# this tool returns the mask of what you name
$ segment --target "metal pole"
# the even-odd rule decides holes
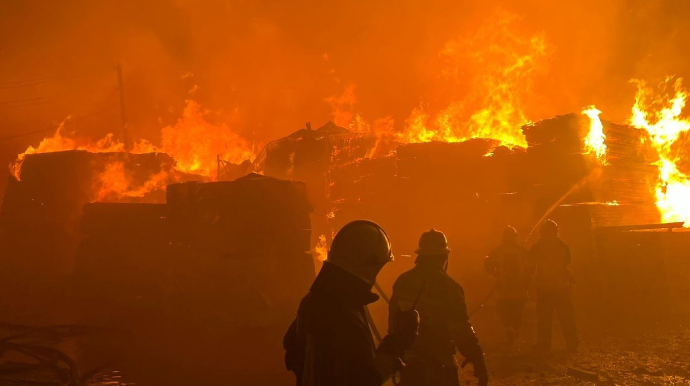
[[[122,132],[125,151],[129,151],[130,149],[127,126],[125,107],[125,103],[124,86],[122,72],[122,67],[119,62],[116,67],[118,79],[118,84],[120,99],[120,105],[122,125]]]

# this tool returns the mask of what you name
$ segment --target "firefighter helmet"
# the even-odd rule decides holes
[[[447,240],[445,234],[432,228],[432,229],[422,234],[419,240],[419,248],[414,252],[419,255],[444,255],[449,253],[450,249],[447,245]]]
[[[377,274],[384,265],[394,259],[389,238],[383,229],[376,223],[366,220],[357,220],[344,225],[333,239],[326,261],[343,269],[373,285]]]
[[[518,235],[518,234],[517,230],[513,227],[509,225],[503,229],[503,240],[513,240],[517,239]]]
[[[540,229],[540,232],[541,236],[557,236],[558,232],[558,227],[557,223],[550,219],[545,221],[542,225]]]

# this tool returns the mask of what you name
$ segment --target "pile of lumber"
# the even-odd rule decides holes
[[[87,322],[100,325],[107,323],[131,333],[131,340],[113,343],[106,351],[121,354],[127,361],[123,369],[144,384],[188,384],[198,382],[211,385],[231,379],[238,384],[275,383],[289,374],[282,371],[282,337],[290,323],[301,298],[308,290],[315,276],[310,247],[311,226],[310,215],[311,209],[303,183],[251,174],[233,181],[176,183],[167,188],[167,204],[128,204],[96,203],[85,206],[82,227],[85,236],[80,245],[78,256],[78,274],[81,298],[80,316]]]
[[[21,166],[21,180],[10,177],[0,210],[0,247],[5,253],[1,263],[3,271],[18,272],[31,272],[35,275],[57,276],[70,274],[73,268],[75,248],[80,236],[79,221],[85,204],[96,200],[101,185],[99,177],[107,166],[115,162],[122,163],[134,189],[145,182],[150,176],[163,171],[168,171],[171,179],[174,160],[164,153],[135,154],[121,153],[92,153],[85,151],[65,151],[49,153],[31,154],[26,156]],[[163,202],[165,191],[159,190],[143,197],[130,199],[145,202]]]
[[[347,129],[338,126],[328,121],[326,124],[313,131],[309,123],[306,129],[301,129],[285,137],[267,144],[254,161],[254,169],[262,172],[266,175],[277,178],[298,180],[306,182],[304,178],[310,178],[310,174],[316,169],[323,174],[330,164],[334,145],[342,140],[352,137]]]
[[[668,228],[663,228],[659,225],[600,228],[595,232],[595,240],[597,248],[597,268],[603,275],[593,289],[605,322],[615,323],[635,321],[644,326],[678,320],[686,320],[690,315],[690,308],[687,303],[687,297],[690,292],[690,269],[687,264],[687,251],[690,246],[690,230],[682,228],[680,224],[668,224]]]
[[[642,224],[659,222],[659,215],[655,205],[654,190],[658,176],[658,168],[652,164],[656,159],[656,154],[650,146],[644,144],[647,132],[633,127],[602,121],[607,149],[605,162],[596,159],[595,155],[587,153],[584,147],[584,139],[589,131],[590,119],[582,114],[568,114],[522,127],[529,145],[527,150],[526,165],[532,183],[540,192],[540,202],[572,205],[583,204],[582,208],[590,213],[593,227]]]

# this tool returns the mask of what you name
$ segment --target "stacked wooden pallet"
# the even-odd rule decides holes
[[[95,201],[102,186],[101,176],[107,165],[120,162],[134,189],[143,184],[150,176],[166,170],[172,179],[173,159],[167,155],[160,153],[139,154],[117,153],[92,153],[84,151],[65,151],[49,153],[31,154],[26,156],[21,166],[20,181],[11,176],[0,210],[0,247],[8,257],[1,262],[22,271],[30,265],[36,274],[42,273],[51,276],[69,274],[73,266],[75,248],[80,236],[79,222],[84,204]],[[162,189],[142,197],[130,198],[143,202],[163,202],[165,197]]]
[[[605,161],[598,159],[584,148],[584,139],[589,131],[590,119],[582,114],[568,114],[539,122],[523,127],[528,143],[526,167],[534,185],[540,192],[541,200],[548,203],[579,204],[591,213],[593,226],[617,226],[659,222],[659,217],[655,205],[654,193],[659,170],[653,163],[656,159],[656,154],[650,146],[645,144],[646,131],[623,125],[602,121],[607,149]]]
[[[169,185],[166,205],[124,204],[88,204],[82,225],[87,234],[79,248],[80,294],[87,294],[81,314],[94,324],[110,323],[128,332],[128,341],[114,342],[108,352],[123,354],[126,370],[143,383],[186,384],[200,380],[205,384],[217,384],[218,380],[237,379],[248,384],[257,379],[266,384],[283,374],[282,337],[293,318],[301,297],[306,293],[314,278],[314,266],[310,253],[310,209],[304,184],[251,174],[236,180],[205,183],[192,182]],[[165,374],[152,372],[151,368],[167,369]]]

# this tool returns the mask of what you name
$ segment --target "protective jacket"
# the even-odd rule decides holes
[[[419,336],[416,341],[405,354],[405,363],[412,364],[418,360],[433,363],[444,367],[455,366],[454,355],[457,349],[465,358],[474,363],[483,362],[483,353],[468,316],[463,288],[442,269],[432,264],[418,263],[414,268],[402,274],[395,282],[389,310],[389,333],[392,333],[391,328],[397,312],[411,308],[417,299],[416,309],[420,312],[420,320]]]
[[[522,246],[513,241],[505,241],[503,244],[490,252],[485,261],[485,267],[488,273],[497,278],[497,286],[496,291],[497,299],[502,300],[512,299],[517,300],[527,298],[527,289],[528,279],[525,270],[526,266],[527,252]]]
[[[362,280],[336,266],[326,262],[321,270],[309,292],[301,301],[296,318],[284,338],[284,346],[286,350],[286,365],[289,370],[295,372],[298,386],[380,386],[387,380],[394,369],[395,362],[392,358],[377,353],[365,312],[365,306],[377,300],[379,296],[372,293],[369,286]]]
[[[539,291],[543,291],[564,290],[570,288],[572,279],[568,266],[571,260],[570,248],[563,241],[556,237],[542,237],[531,248],[528,255],[528,274],[534,274],[535,287]]]

